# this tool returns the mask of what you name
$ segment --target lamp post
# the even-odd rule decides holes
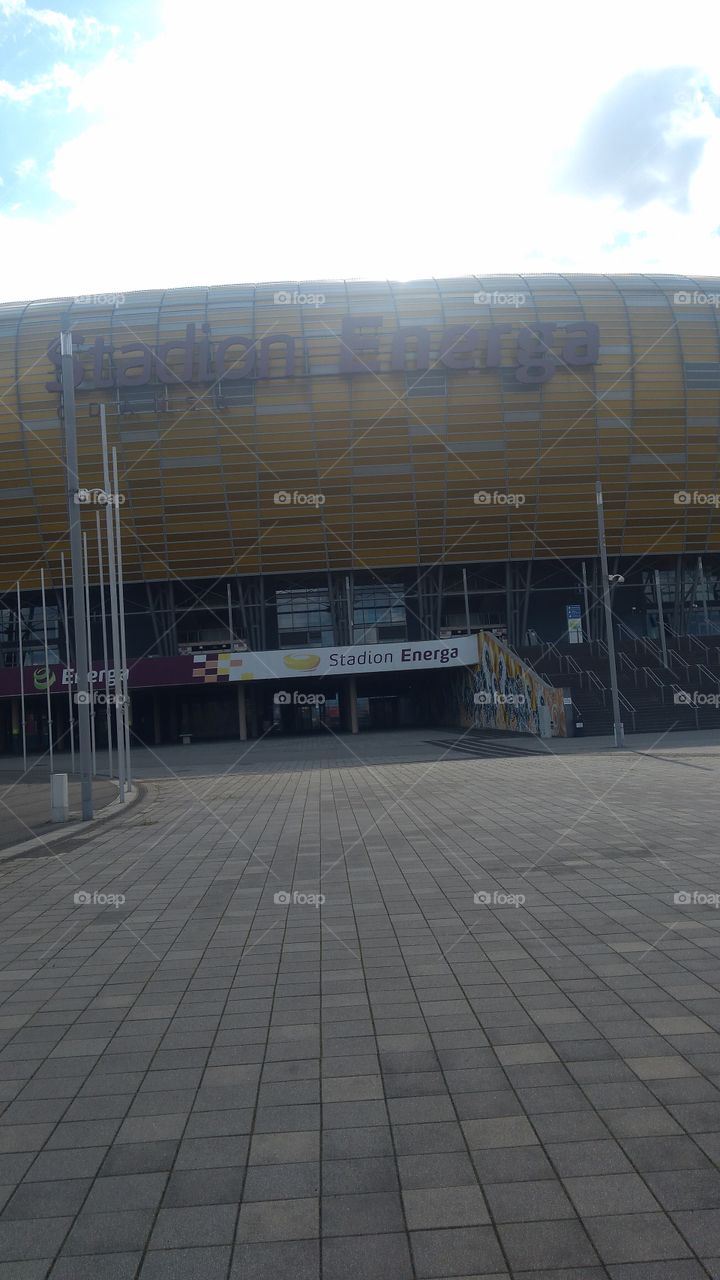
[[[598,479],[596,483],[596,497],[599,545],[601,562],[603,595],[611,685],[613,712],[613,728],[616,748],[622,748],[624,744],[624,729],[621,721],[613,625],[612,612],[610,600],[610,579],[608,573],[603,496],[601,483]],[[613,575],[615,582],[622,582],[623,578],[619,575]]]
[[[77,499],[79,484],[74,386],[74,366],[72,350],[72,334],[65,330],[61,334],[61,373],[66,461],[71,560],[71,579],[73,603],[74,644],[77,666],[77,691],[83,695],[77,702],[81,783],[81,811],[83,822],[93,817],[93,794],[92,787],[88,658],[80,508]]]

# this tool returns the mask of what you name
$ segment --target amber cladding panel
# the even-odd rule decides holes
[[[87,487],[102,486],[98,405],[106,404],[110,441],[118,448],[125,571],[128,581],[209,578],[226,574],[285,573],[591,555],[596,551],[595,480],[603,479],[609,554],[696,553],[719,549],[715,506],[676,502],[679,491],[719,492],[720,352],[720,282],[682,277],[547,275],[478,277],[411,282],[284,282],[134,293],[101,303],[63,299],[0,307],[0,438],[2,442],[0,586],[37,586],[43,561],[55,586],[61,550],[69,553],[60,397],[48,351],[63,328],[72,331],[82,377],[76,390],[81,481]],[[597,325],[598,349],[593,361],[563,359],[566,335]]]

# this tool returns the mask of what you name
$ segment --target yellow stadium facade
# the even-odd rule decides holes
[[[90,490],[103,486],[98,413],[104,404],[110,445],[117,448],[130,648],[159,656],[242,643],[252,650],[436,638],[486,627],[517,648],[531,635],[561,640],[581,605],[586,634],[594,629],[587,604],[599,588],[596,481],[602,482],[610,566],[624,581],[615,594],[618,616],[639,635],[657,628],[657,583],[675,630],[717,629],[720,384],[720,279],[556,274],[391,282],[293,282],[178,289],[11,304],[0,308],[0,432],[2,437],[0,587],[4,594],[2,647],[13,649],[9,599],[18,581],[29,609],[36,600],[41,567],[59,610],[60,556],[70,557],[59,334],[72,333],[81,483]],[[99,577],[93,513],[84,516],[93,591]]]

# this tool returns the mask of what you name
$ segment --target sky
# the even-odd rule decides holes
[[[720,6],[717,1],[607,0],[601,5],[562,0],[543,6],[524,0],[505,5],[459,0],[445,8],[420,0],[308,0],[302,5],[285,0],[125,0],[70,0],[46,9],[27,0],[0,0],[0,301],[237,282],[420,278],[522,272],[636,272],[720,275]]]

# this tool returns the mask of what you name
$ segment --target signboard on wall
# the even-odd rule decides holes
[[[581,608],[579,604],[566,605],[567,630],[569,643],[572,644],[583,643],[583,638]]]

